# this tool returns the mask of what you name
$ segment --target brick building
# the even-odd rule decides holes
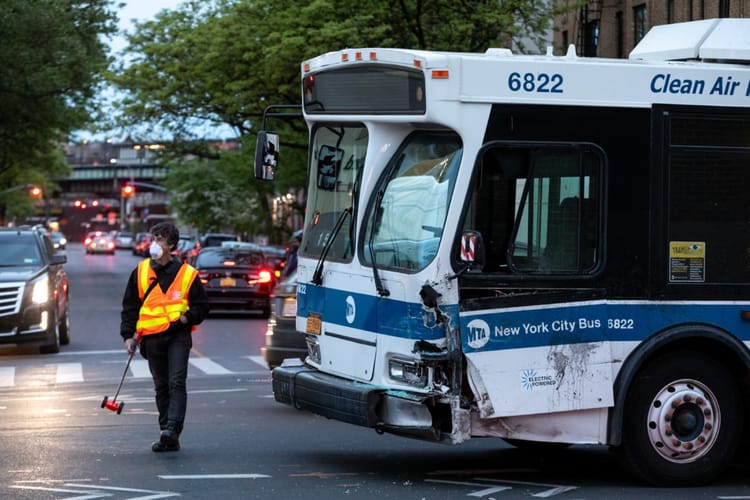
[[[723,17],[742,18],[750,17],[750,0],[590,0],[582,7],[556,16],[555,21],[554,44],[556,54],[564,54],[570,44],[575,44],[577,55],[591,57],[627,58],[629,53],[652,26],[697,20]],[[574,0],[558,0],[558,5],[572,4]]]

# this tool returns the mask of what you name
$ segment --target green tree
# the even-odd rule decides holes
[[[22,218],[33,210],[32,201],[17,187],[32,183],[42,186],[48,195],[57,187],[52,180],[70,173],[59,147],[71,131],[81,129],[94,121],[97,107],[97,97],[108,65],[108,49],[102,38],[116,32],[116,17],[110,10],[111,0],[4,0],[0,15],[0,30],[3,40],[0,50],[0,219],[5,219],[6,207],[12,206],[11,216]]]
[[[405,47],[434,50],[483,51],[492,46],[534,44],[551,24],[552,0],[476,0],[468,3],[451,0],[399,0],[395,2],[364,0],[189,0],[173,11],[163,11],[156,19],[139,24],[129,40],[130,59],[115,69],[112,80],[125,92],[119,106],[123,126],[152,122],[157,130],[168,130],[175,139],[171,149],[175,154],[169,183],[174,197],[173,207],[187,219],[195,219],[223,208],[225,213],[207,225],[234,220],[260,230],[263,224],[236,219],[237,206],[201,207],[201,203],[213,203],[219,192],[206,198],[199,188],[208,172],[197,172],[179,164],[185,153],[193,153],[209,161],[201,168],[210,168],[215,177],[210,180],[211,188],[235,193],[231,200],[244,198],[236,189],[240,186],[253,207],[250,220],[270,219],[268,203],[271,188],[281,193],[305,187],[306,171],[307,130],[302,120],[270,121],[266,128],[282,132],[281,169],[273,186],[254,179],[252,170],[255,133],[260,129],[265,107],[269,104],[300,104],[300,63],[309,57],[345,47]],[[244,144],[241,153],[216,152],[190,133],[198,120],[230,125]],[[172,178],[198,176],[192,180]],[[214,184],[223,181],[224,189]]]

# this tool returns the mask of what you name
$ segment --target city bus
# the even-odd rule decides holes
[[[301,65],[302,114],[309,127],[309,175],[303,240],[299,252],[296,326],[309,347],[305,362],[286,363],[272,372],[275,400],[336,420],[401,436],[454,444],[488,436],[540,450],[580,443],[611,446],[637,480],[664,486],[708,483],[724,470],[742,444],[750,364],[750,19],[716,19],[654,27],[626,59],[582,58],[570,47],[565,55],[520,55],[494,47],[483,53],[455,53],[386,48],[345,49],[306,60]],[[276,134],[264,131],[259,134],[259,159],[267,142],[280,146]],[[273,178],[260,160],[255,176]]]

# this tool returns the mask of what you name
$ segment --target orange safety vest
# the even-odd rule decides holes
[[[198,273],[196,269],[187,264],[183,263],[180,269],[166,292],[162,291],[160,286],[154,286],[140,308],[139,316],[136,326],[136,331],[139,336],[154,334],[166,331],[171,323],[178,320],[181,315],[189,309],[188,298],[188,291]],[[137,273],[138,293],[142,300],[151,282],[156,279],[156,274],[150,265],[150,259],[144,259],[138,264]]]

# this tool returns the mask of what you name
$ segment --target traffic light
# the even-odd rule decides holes
[[[122,186],[121,191],[121,196],[124,198],[130,198],[134,196],[135,194],[135,187],[132,185],[127,184],[127,185]]]
[[[38,186],[33,186],[29,189],[29,193],[31,197],[37,199],[41,199],[43,195],[43,190]]]

